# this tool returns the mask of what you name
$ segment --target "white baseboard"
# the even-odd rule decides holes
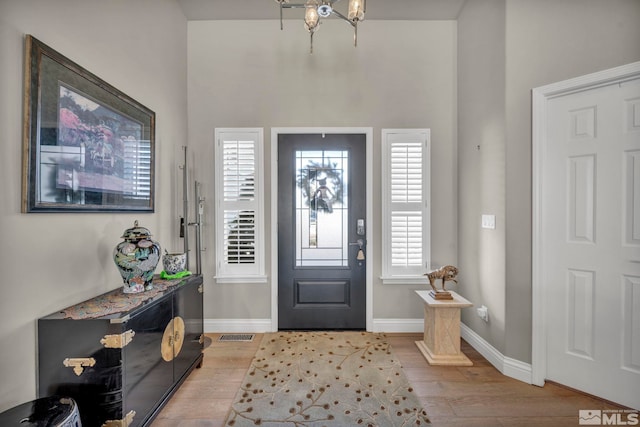
[[[531,364],[520,361],[509,357],[505,357],[504,365],[503,374],[512,378],[519,380],[528,384],[533,384],[532,373],[532,368]]]
[[[263,333],[272,331],[272,324],[271,319],[204,319],[204,333]]]
[[[424,319],[392,319],[386,318],[384,319],[373,319],[373,328],[372,332],[401,333],[422,333],[424,330]]]
[[[528,384],[532,384],[532,371],[531,364],[525,363],[505,356],[501,353],[474,331],[464,324],[461,324],[461,337],[488,360],[493,366],[506,376],[519,380]]]

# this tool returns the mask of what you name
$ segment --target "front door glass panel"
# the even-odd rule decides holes
[[[349,159],[347,150],[296,150],[295,217],[296,241],[296,267],[348,266],[348,175]]]

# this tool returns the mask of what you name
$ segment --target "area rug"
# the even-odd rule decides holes
[[[429,424],[429,420],[383,334],[360,332],[278,332],[265,335],[239,390],[224,426],[244,427],[249,426],[305,426],[322,427],[369,426],[374,427],[417,426]]]

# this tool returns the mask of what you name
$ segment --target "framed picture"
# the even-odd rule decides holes
[[[22,212],[99,212],[154,211],[154,181],[155,113],[120,91],[33,37],[27,34],[25,48],[25,96],[24,115]]]

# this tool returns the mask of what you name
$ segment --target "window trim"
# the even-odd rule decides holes
[[[381,135],[382,167],[381,197],[382,203],[382,272],[381,279],[383,284],[407,284],[412,285],[429,283],[424,273],[417,272],[418,268],[401,273],[391,266],[392,253],[391,248],[391,228],[390,224],[392,211],[390,176],[390,153],[391,143],[388,137],[399,134],[423,139],[422,166],[422,237],[423,241],[422,250],[422,271],[426,272],[431,260],[431,215],[430,211],[431,203],[430,175],[431,171],[431,150],[430,129],[382,129]]]
[[[264,196],[264,128],[216,128],[214,140],[215,192],[214,222],[215,226],[215,245],[216,249],[215,264],[216,273],[214,277],[217,283],[268,283],[265,268],[265,236],[264,219],[265,215]],[[225,208],[224,193],[223,143],[224,135],[243,134],[250,135],[255,142],[254,202],[255,212],[255,262],[248,264],[239,264],[239,268],[225,268],[224,257],[224,212]]]

